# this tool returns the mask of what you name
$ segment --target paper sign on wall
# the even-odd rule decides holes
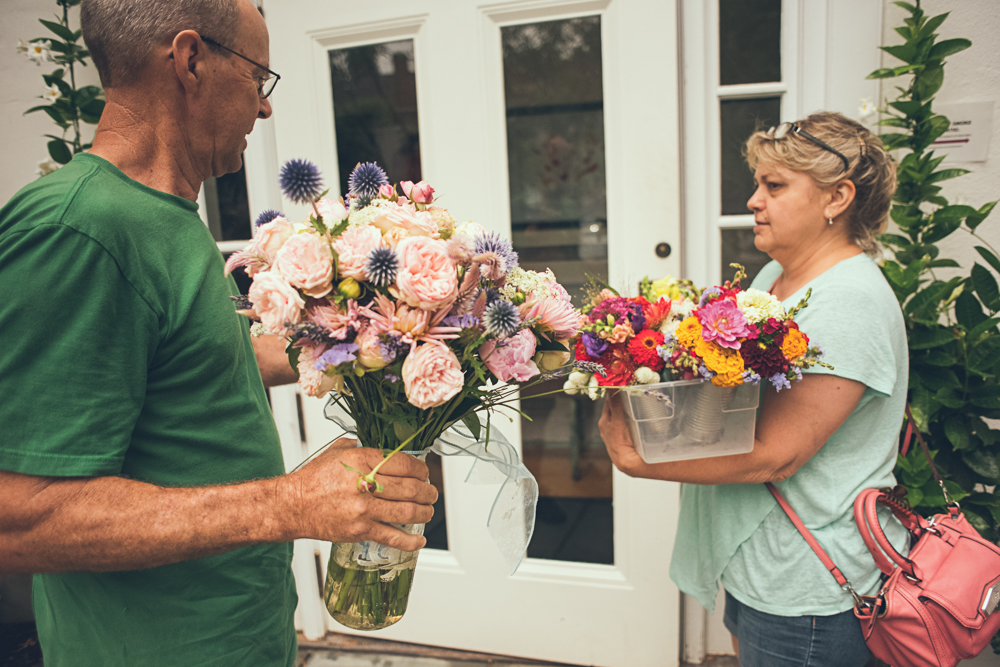
[[[992,121],[994,102],[981,102],[946,104],[935,105],[934,111],[949,118],[951,124],[948,130],[930,146],[939,154],[947,153],[946,162],[979,162],[987,160],[992,130]]]

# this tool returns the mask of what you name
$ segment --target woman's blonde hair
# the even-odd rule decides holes
[[[764,131],[757,131],[746,141],[745,152],[750,168],[755,170],[759,163],[772,163],[810,176],[820,188],[828,188],[845,179],[852,181],[857,192],[849,211],[849,232],[852,240],[865,252],[877,256],[881,250],[875,236],[885,231],[893,195],[896,189],[896,165],[885,150],[879,138],[860,124],[838,113],[820,112],[795,123],[804,131],[834,148],[847,158],[849,166],[845,172],[843,161],[838,156],[805,138],[789,133],[778,141]]]

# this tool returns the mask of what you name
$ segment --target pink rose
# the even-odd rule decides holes
[[[399,262],[396,284],[404,301],[411,306],[430,311],[450,306],[457,296],[458,284],[455,267],[448,255],[446,243],[421,236],[411,236],[400,241],[396,249]]]
[[[298,384],[308,396],[321,397],[327,394],[335,386],[335,379],[323,372],[315,369],[315,362],[328,348],[324,345],[310,345],[301,348],[297,366],[299,377]]]
[[[410,234],[404,229],[400,227],[394,227],[385,232],[383,238],[383,242],[388,246],[392,248],[396,247],[400,241],[410,236]]]
[[[279,250],[286,240],[292,236],[293,232],[293,227],[292,223],[280,215],[258,228],[258,229],[252,245],[262,252],[273,255]]]
[[[539,374],[539,370],[532,358],[536,348],[536,340],[534,335],[529,329],[523,329],[517,334],[502,341],[491,340],[482,345],[479,351],[480,357],[493,374],[501,381],[508,382],[513,379],[519,382],[524,382]]]
[[[441,405],[457,395],[463,387],[465,379],[458,358],[446,345],[434,342],[419,345],[407,357],[402,366],[402,377],[409,402],[420,409],[427,409]]]
[[[377,228],[366,225],[352,228],[345,231],[332,243],[339,256],[338,263],[340,277],[349,277],[360,281],[369,280],[365,268],[365,264],[369,253],[381,244],[382,236]]]
[[[359,347],[357,361],[364,367],[371,370],[377,370],[385,367],[392,359],[386,360],[383,356],[381,350],[381,345],[378,334],[374,327],[369,326],[365,331],[356,338],[355,342]]]
[[[428,204],[433,201],[433,195],[434,191],[432,187],[423,180],[415,184],[410,181],[402,181],[400,185],[405,195],[413,201],[417,203]]]
[[[435,237],[439,236],[438,225],[433,215],[426,211],[416,211],[411,205],[393,204],[381,207],[382,214],[373,220],[372,224],[386,233],[396,228],[402,228],[412,235]]]
[[[315,203],[316,209],[322,217],[324,222],[328,227],[347,218],[349,213],[342,203],[338,200],[332,200],[324,198]]]
[[[290,332],[284,324],[289,323],[298,323],[305,303],[299,293],[280,275],[272,271],[262,271],[255,276],[249,291],[249,297],[264,326],[272,333],[281,336],[287,336]]]
[[[302,289],[305,294],[318,298],[326,295],[331,291],[333,274],[332,253],[329,243],[324,239],[311,233],[299,233],[289,238],[277,253],[274,268],[293,286]]]
[[[380,196],[386,199],[390,199],[394,194],[394,190],[392,186],[388,184],[384,184],[380,186],[378,191]]]

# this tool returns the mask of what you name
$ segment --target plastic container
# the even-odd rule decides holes
[[[694,380],[682,380],[630,388],[622,392],[629,429],[634,444],[642,459],[650,463],[722,456],[749,452],[753,450],[756,413],[759,401],[759,385],[745,384],[731,388],[716,387],[708,381]],[[670,402],[648,395],[646,391],[657,392],[669,398]]]

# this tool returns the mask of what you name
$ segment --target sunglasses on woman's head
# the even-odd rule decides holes
[[[812,142],[822,148],[838,156],[843,162],[845,171],[849,170],[849,161],[843,154],[824,142],[801,129],[798,125],[788,122],[784,122],[775,127],[772,126],[766,133],[768,137],[774,140],[780,140],[785,138],[790,132],[798,135]]]

